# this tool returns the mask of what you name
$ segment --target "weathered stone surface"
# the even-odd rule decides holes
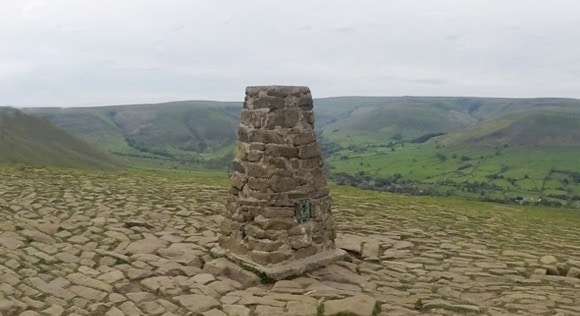
[[[109,284],[112,284],[120,280],[124,279],[124,275],[121,271],[117,270],[112,270],[112,271],[102,274],[97,277],[97,279]]]
[[[229,238],[222,236],[219,240],[219,245],[227,250],[239,255],[247,255],[249,251],[247,246],[243,243],[243,241],[236,238]]]
[[[308,316],[317,315],[317,311],[318,312],[316,303],[309,303],[301,301],[291,301],[286,304],[287,313],[288,315],[303,316]]]
[[[175,288],[178,286],[177,285],[173,278],[168,276],[153,276],[155,277],[150,277],[142,280],[140,283],[147,289],[151,292],[155,292],[163,290],[161,289]]]
[[[204,271],[211,274],[215,276],[226,276],[238,282],[245,288],[258,284],[260,281],[258,277],[254,274],[244,269],[230,261],[224,258],[219,258],[208,262],[204,266]]]
[[[79,296],[88,300],[99,301],[103,300],[107,295],[107,293],[102,291],[96,290],[92,288],[84,286],[77,285],[75,286],[71,286],[70,289],[71,291]]]
[[[502,253],[504,257],[505,256],[509,256],[527,258],[537,258],[534,256],[523,252],[512,250],[506,250]]]
[[[276,316],[285,315],[284,308],[280,307],[271,306],[265,305],[257,305],[255,309],[253,315],[258,316]]]
[[[157,302],[153,301],[143,303],[140,307],[146,315],[160,315],[165,314],[166,310],[162,305]]]
[[[48,308],[44,310],[43,311],[44,314],[52,316],[59,316],[64,314],[65,310],[62,306],[57,305],[53,305]]]
[[[269,144],[267,145],[266,146],[265,155],[267,155],[275,158],[278,157],[286,159],[298,158],[299,156],[299,148],[287,147],[289,146],[273,144]]]
[[[202,273],[194,276],[190,279],[196,283],[202,284],[204,285],[208,283],[212,282],[216,280],[214,275],[207,273]]]
[[[238,303],[238,304],[245,305],[262,305],[278,307],[283,307],[287,304],[284,302],[260,296],[249,295],[247,296],[243,296]]]
[[[29,238],[35,241],[49,245],[55,244],[56,243],[55,239],[48,235],[44,233],[40,232],[36,230],[24,230],[20,232],[21,235]]]
[[[412,242],[406,241],[398,241],[393,244],[392,248],[395,249],[399,250],[412,248],[414,246]]]
[[[269,113],[267,117],[267,123],[266,128],[271,129],[278,127],[287,128],[291,128],[297,125],[300,119],[299,110],[295,108],[287,108],[276,112],[274,111]],[[262,141],[265,143],[270,143],[267,141]]]
[[[478,314],[480,312],[480,308],[476,306],[463,304],[453,304],[453,303],[438,299],[439,300],[431,300],[424,302],[422,308],[426,310],[434,309],[438,308],[448,310],[457,313],[461,314],[474,313]]]
[[[261,239],[255,239],[250,237],[249,239],[248,237],[248,247],[253,250],[261,251],[266,252],[274,252],[278,250],[283,244],[283,242],[279,240]]]
[[[194,313],[199,313],[207,311],[220,306],[220,303],[214,298],[210,296],[194,294],[186,295],[176,296],[174,299],[179,302],[179,303],[190,311]]]
[[[335,240],[337,248],[343,249],[347,251],[359,254],[361,253],[363,243],[369,241],[369,239],[357,235],[349,234],[338,234],[336,240]]]
[[[141,310],[134,304],[136,303],[131,302],[127,301],[129,302],[125,302],[120,305],[119,308],[124,314],[129,315],[139,315],[143,314]]]
[[[2,246],[10,250],[15,250],[23,246],[24,244],[25,243],[17,239],[10,237],[10,235],[6,233],[2,235],[4,236],[0,236],[0,246]],[[17,234],[14,235],[18,236]],[[9,235],[7,236],[4,235]]]
[[[316,141],[316,136],[314,132],[313,131],[311,132],[307,132],[296,135],[294,139],[294,145],[296,146],[300,146],[310,144]]]
[[[241,305],[223,305],[223,311],[230,316],[250,316],[251,311],[248,307]]]
[[[372,242],[368,242],[363,245],[362,250],[361,257],[366,260],[377,261],[379,260],[380,245],[378,243]]]
[[[102,281],[92,278],[80,273],[75,273],[68,275],[66,278],[71,282],[75,284],[89,287],[107,292],[112,292],[113,288],[112,286]]]
[[[580,278],[580,269],[575,267],[571,267],[565,276],[575,278]]]
[[[546,275],[547,273],[547,269],[543,268],[536,268],[538,269],[534,269],[533,274],[540,275]]]
[[[376,300],[372,297],[365,295],[358,295],[353,297],[337,300],[332,300],[324,302],[324,315],[330,316],[337,315],[350,315],[369,316],[373,315],[376,303]]]
[[[24,304],[19,304],[15,301],[9,300],[0,296],[0,313],[7,315],[16,315],[26,308],[27,307],[22,305]]]
[[[200,258],[199,258],[201,254],[197,245],[189,243],[184,243],[180,240],[179,242],[175,242],[167,248],[162,248],[157,251],[157,254],[162,257],[181,264],[188,266],[198,267],[201,268],[202,264]]]
[[[361,285],[369,280],[369,276],[362,276],[348,269],[343,267],[336,264],[332,264],[325,267],[312,272],[312,275],[324,280]]]
[[[310,245],[310,246],[298,248],[294,252],[293,258],[296,259],[302,259],[306,258],[313,257],[319,252],[319,248],[318,247],[314,245]]]
[[[110,293],[108,297],[109,301],[114,302],[112,303],[117,303],[126,301],[127,299],[125,296],[118,293]]]
[[[67,300],[72,300],[76,295],[72,292],[66,289],[61,285],[55,282],[46,283],[45,281],[37,277],[32,277],[27,279],[27,283],[32,287],[39,290],[41,292],[50,294],[55,296],[55,297]]]
[[[554,264],[558,262],[558,261],[554,256],[550,255],[547,255],[540,258],[541,263],[551,265],[549,264]]]
[[[267,252],[263,251],[253,250],[249,252],[248,257],[252,262],[265,266],[273,264],[277,264],[285,261],[292,258],[292,254],[288,251],[279,251]]]
[[[212,310],[202,313],[203,316],[228,316],[227,314],[222,311],[218,309],[212,309]]]
[[[156,253],[160,249],[166,247],[166,242],[161,240],[155,239],[142,239],[133,242],[127,246],[126,251],[131,254],[151,254]]]
[[[300,148],[299,154],[299,158],[302,159],[308,159],[318,157],[322,156],[321,155],[321,151],[319,146],[318,143],[313,143],[308,145],[307,145]]]

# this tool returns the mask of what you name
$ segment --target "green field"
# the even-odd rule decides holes
[[[407,193],[461,196],[466,198],[500,202],[516,202],[535,204],[559,204],[574,207],[579,207],[580,198],[578,194],[580,186],[578,159],[580,155],[580,148],[491,147],[468,147],[439,145],[434,141],[422,144],[407,143],[383,146],[372,144],[372,138],[357,134],[354,138],[331,134],[327,138],[345,146],[328,156],[327,161],[334,180],[340,183],[354,185],[365,188]],[[345,181],[338,174],[358,175],[358,181]],[[381,185],[380,179],[391,179],[400,177],[389,186]],[[398,188],[397,183],[402,186],[414,184],[406,189]]]

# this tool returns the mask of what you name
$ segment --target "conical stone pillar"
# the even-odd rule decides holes
[[[232,164],[231,194],[226,207],[226,216],[221,228],[222,235],[214,252],[224,255],[261,272],[274,279],[279,279],[298,274],[330,263],[344,256],[344,252],[335,248],[334,240],[336,235],[331,211],[329,192],[323,170],[323,159],[314,128],[313,102],[309,88],[290,86],[260,86],[247,88],[239,126],[239,148]]]

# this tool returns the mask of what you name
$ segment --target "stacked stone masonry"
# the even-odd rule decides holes
[[[268,86],[264,87],[248,87],[239,126],[239,149],[232,164],[231,195],[226,207],[226,217],[221,228],[220,247],[261,266],[275,265],[315,255],[320,252],[334,249],[335,233],[328,188],[323,170],[323,161],[321,151],[316,139],[312,97],[308,87]]]

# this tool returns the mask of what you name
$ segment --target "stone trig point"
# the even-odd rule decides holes
[[[328,188],[323,170],[323,159],[314,128],[313,102],[309,88],[296,86],[258,86],[247,88],[238,132],[239,138],[239,148],[232,164],[231,195],[226,206],[225,219],[221,228],[222,235],[214,252],[255,269],[271,278],[278,279],[301,274],[306,271],[326,265],[345,256],[344,252],[335,248],[335,231]]]

